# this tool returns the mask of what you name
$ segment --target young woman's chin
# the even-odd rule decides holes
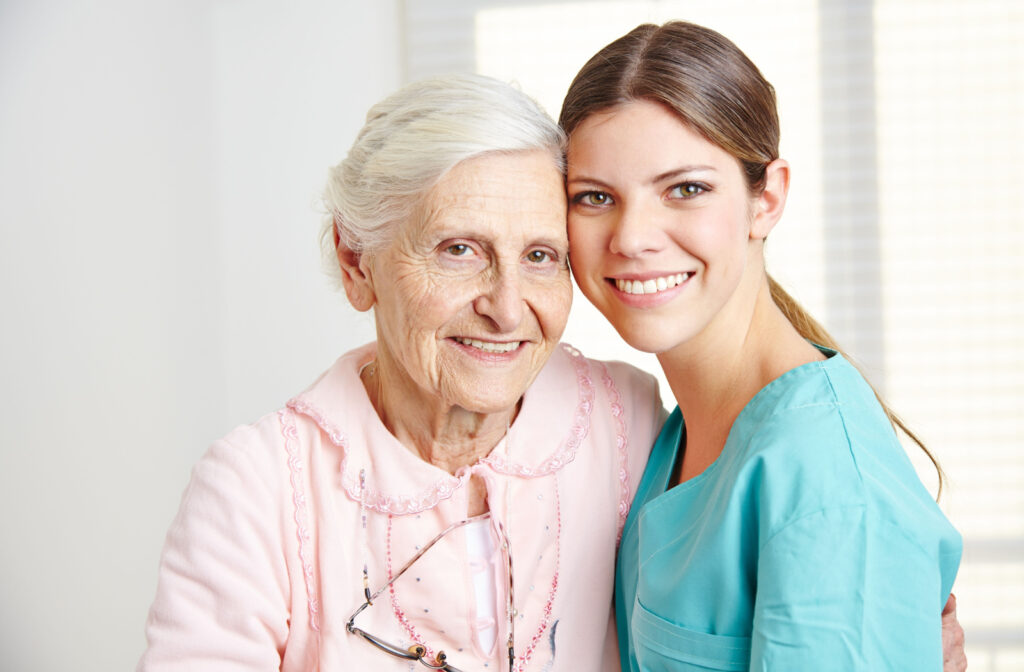
[[[671,350],[693,339],[699,329],[695,324],[680,324],[680,320],[667,320],[662,317],[638,315],[630,311],[625,313],[612,310],[606,310],[599,308],[604,316],[615,329],[621,338],[633,349],[646,353],[658,355]]]

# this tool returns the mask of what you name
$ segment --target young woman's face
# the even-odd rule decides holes
[[[663,353],[708,331],[710,325],[725,322],[725,328],[735,320],[753,286],[751,273],[762,273],[760,236],[753,225],[757,199],[749,194],[739,161],[683,124],[671,111],[653,102],[637,100],[591,116],[572,133],[568,147],[568,226],[573,274],[584,294],[604,315],[631,346],[647,352]]]

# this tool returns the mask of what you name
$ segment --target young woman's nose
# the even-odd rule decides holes
[[[641,204],[632,204],[620,208],[609,245],[612,252],[628,257],[634,257],[657,251],[661,245],[662,234],[658,221],[658,214],[655,207],[648,207]]]

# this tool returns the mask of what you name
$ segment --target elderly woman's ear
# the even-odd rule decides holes
[[[350,248],[340,240],[337,230],[335,228],[334,235],[335,247],[343,284],[348,300],[353,307],[360,311],[367,311],[374,305],[375,301],[371,275],[367,258],[361,253]]]

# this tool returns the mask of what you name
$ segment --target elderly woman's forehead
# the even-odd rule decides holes
[[[484,197],[494,197],[511,196],[523,190],[546,191],[560,191],[564,189],[564,179],[555,159],[547,151],[536,150],[526,152],[504,153],[492,153],[474,157],[461,161],[445,173],[428,193],[428,198],[437,201],[458,200],[460,196],[469,194]]]
[[[511,192],[490,194],[451,193],[446,196],[431,200],[421,211],[420,224],[423,230],[459,230],[491,224],[522,222],[528,228],[553,228],[564,232],[566,208],[564,200],[560,201],[555,193],[546,198],[526,198],[517,193]]]
[[[422,221],[427,227],[454,226],[491,221],[526,220],[534,226],[549,226],[565,228],[566,207],[559,183],[559,192],[522,189],[520,185],[505,185],[501,190],[473,193],[469,190],[452,191],[431,200],[424,209]]]
[[[533,150],[510,153],[490,153],[473,157],[457,164],[420,198],[411,216],[398,226],[398,235],[409,243],[434,245],[439,237],[458,236],[483,236],[490,238],[505,231],[514,231],[531,238],[540,238],[558,243],[564,234],[566,213],[564,179],[557,162],[547,150]]]

